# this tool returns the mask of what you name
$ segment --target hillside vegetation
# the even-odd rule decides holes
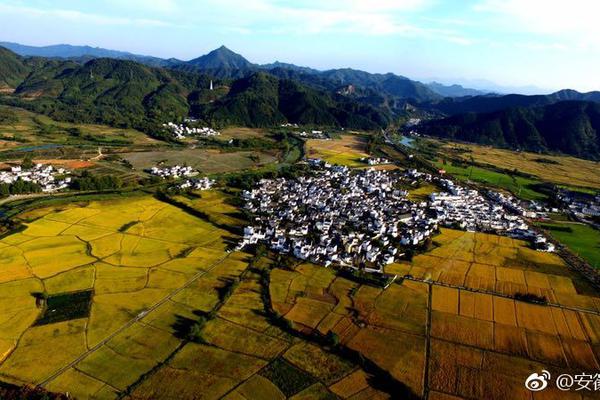
[[[256,127],[264,127],[288,121],[304,124],[332,126],[354,127],[360,129],[374,129],[383,127],[388,123],[387,118],[373,107],[359,104],[343,99],[336,99],[324,93],[287,79],[282,80],[264,73],[257,73],[235,81],[227,95],[213,103],[198,106],[198,115],[216,125],[242,125]]]
[[[72,61],[38,58],[23,58],[3,48],[0,57],[0,70],[4,86],[15,90],[13,94],[1,98],[1,102],[26,108],[30,110],[48,115],[55,119],[74,122],[101,123],[124,128],[136,128],[157,136],[159,123],[180,119],[192,113],[218,126],[234,124],[259,127],[275,125],[287,121],[292,122],[368,129],[386,126],[387,118],[371,106],[358,104],[348,99],[336,98],[326,92],[309,88],[304,85],[257,72],[241,79],[217,81],[219,87],[231,87],[230,94],[223,90],[215,91],[215,95],[223,97],[215,99],[207,94],[211,77],[205,74],[150,67],[133,61],[103,58],[96,58],[82,64]]]
[[[490,113],[471,113],[458,115],[426,124],[419,130],[430,135],[501,147],[538,152],[558,152],[596,160],[600,159],[600,104],[591,102],[577,101],[566,101],[539,107],[524,108],[517,107]]]

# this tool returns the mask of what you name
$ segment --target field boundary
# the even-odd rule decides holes
[[[69,369],[106,344],[113,338],[137,322],[140,321],[150,313],[173,298],[176,295],[193,284],[196,280],[210,272],[223,262],[227,258],[232,254],[229,252],[209,266],[207,269],[200,271],[193,276],[183,285],[170,293],[146,310],[141,312],[134,318],[130,320],[125,324],[91,348],[66,365],[62,367],[46,378],[36,386],[44,387]]]

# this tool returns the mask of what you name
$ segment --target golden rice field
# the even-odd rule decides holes
[[[290,335],[273,324],[264,313],[264,305],[261,295],[260,274],[256,271],[268,267],[269,259],[263,259],[253,267],[257,269],[247,272],[234,292],[218,311],[215,319],[209,321],[202,333],[204,344],[189,343],[164,365],[149,376],[131,394],[131,399],[194,398],[219,399],[324,399],[335,398],[334,394],[342,399],[373,398],[388,399],[389,395],[373,387],[371,383],[371,375],[347,360],[311,343]],[[275,368],[284,379],[273,379],[268,373]],[[296,381],[296,385],[290,385],[288,381]]]
[[[246,399],[390,398],[389,394],[372,385],[372,375],[346,359],[283,331],[266,316],[260,270],[271,267],[271,260],[261,259],[249,270],[250,255],[242,252],[227,253],[225,249],[234,234],[151,197],[143,197],[64,205],[30,211],[19,217],[28,224],[26,230],[0,239],[0,380],[16,384],[42,384],[52,392],[68,392],[76,399],[115,399],[126,393],[129,399],[219,399]],[[42,325],[35,323],[48,310],[36,300],[35,292],[53,295],[86,291],[93,290],[90,315]],[[226,204],[227,195],[216,191],[204,191],[200,197],[186,201],[220,226],[233,226],[242,222],[234,215],[236,208]],[[219,311],[202,329],[202,343],[188,342],[182,334],[183,326],[214,310]],[[230,297],[222,301],[223,289],[236,280],[240,282]]]
[[[310,264],[302,264],[292,271],[277,269],[271,273],[270,294],[274,309],[295,325],[296,329],[307,332],[316,331],[326,335],[330,330],[337,334],[342,344],[359,353],[385,371],[415,394],[422,394],[425,362],[425,335],[428,289],[426,284],[406,281],[404,285],[392,285],[386,290],[358,284],[347,279],[335,275],[334,271]]]
[[[175,321],[181,316],[193,316],[196,310],[210,310],[219,299],[218,290],[224,285],[223,278],[237,276],[246,266],[244,253],[233,253],[225,258],[226,238],[230,233],[189,215],[179,209],[150,197],[67,205],[53,209],[37,210],[22,217],[30,220],[25,230],[0,240],[0,355],[0,380],[17,383],[38,384],[79,357],[84,357],[47,384],[50,390],[69,391],[82,399],[99,392],[98,398],[108,398],[125,389],[174,350],[181,342],[173,334]],[[42,325],[33,325],[43,311],[31,293],[59,294],[93,289],[93,298],[89,317]],[[132,323],[144,311],[144,317]],[[186,286],[195,275],[199,277]]]
[[[387,267],[386,272],[393,274],[408,275],[420,279],[476,290],[490,291],[509,296],[518,293],[528,293],[545,297],[551,302],[567,306],[587,308],[600,311],[600,299],[586,281],[567,267],[562,259],[557,254],[540,252],[530,249],[526,242],[496,235],[460,231],[442,228],[442,233],[434,238],[437,247],[427,253],[415,256],[411,262],[400,262]]]
[[[516,170],[537,176],[542,180],[559,184],[600,189],[600,176],[597,172],[600,168],[600,163],[593,161],[567,156],[540,155],[536,153],[520,152],[472,144],[459,144],[444,144],[444,149],[448,151],[455,149],[467,149],[469,152],[459,153],[461,157],[468,161],[473,157],[474,161],[505,169]],[[540,163],[540,159],[550,161]]]
[[[319,158],[333,164],[343,165],[350,167],[364,167],[366,164],[359,159],[370,156],[366,152],[366,139],[362,136],[351,134],[346,134],[337,139],[326,140],[324,139],[310,139],[306,141],[306,153],[308,158]]]
[[[443,229],[435,239],[437,247],[427,253],[416,256],[412,262],[391,265],[390,272],[411,278],[398,281],[385,290],[342,278],[332,270],[308,264],[301,264],[292,270],[276,269],[271,273],[270,294],[273,307],[300,331],[325,333],[332,331],[339,336],[341,343],[374,363],[419,396],[426,390],[431,398],[532,398],[522,382],[535,370],[547,369],[556,372],[596,371],[600,366],[600,312],[598,295],[555,255],[531,251],[523,242],[499,236]],[[545,305],[516,300],[512,297],[518,293],[530,293],[546,297],[550,303]],[[562,393],[555,388],[546,391],[551,397]]]

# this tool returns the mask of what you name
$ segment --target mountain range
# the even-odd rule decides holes
[[[579,93],[573,90],[563,90],[547,95],[510,95],[484,94],[456,85],[426,84],[393,74],[375,74],[352,69],[337,69],[322,71],[280,62],[263,65],[254,64],[223,46],[191,61],[168,60],[84,46],[57,45],[41,48],[9,44],[27,56],[18,55],[7,49],[0,49],[0,101],[25,107],[60,119],[107,123],[112,125],[136,127],[156,136],[158,123],[183,117],[191,114],[216,126],[241,125],[268,127],[287,121],[303,124],[369,129],[380,129],[409,117],[419,117],[427,121],[420,129],[427,134],[526,150],[561,152],[599,160],[596,103],[600,101],[600,92]],[[211,79],[215,87],[214,91],[209,89]],[[554,114],[561,115],[562,119],[553,118]]]
[[[252,63],[242,56],[223,46],[206,54],[188,61],[184,61],[173,58],[166,59],[120,51],[88,46],[76,46],[64,44],[45,46],[29,46],[11,42],[0,42],[0,46],[4,47],[22,56],[31,56],[66,59],[83,62],[88,61],[93,58],[110,58],[135,61],[147,65],[155,67],[166,67],[186,71],[201,71],[219,78],[239,78],[260,70],[273,71],[277,74],[288,73],[294,73],[296,79],[307,79],[306,75],[319,76],[326,80],[334,79],[339,85],[352,84],[372,88],[377,91],[385,90],[387,86],[380,83],[386,79],[391,85],[391,94],[420,101],[439,99],[446,96],[465,96],[485,94],[485,92],[472,89],[466,89],[459,85],[447,86],[437,83],[426,84],[393,74],[371,74],[366,72],[349,69],[338,69],[322,71],[306,67],[300,67],[293,64],[278,62],[261,65]]]
[[[134,61],[109,58],[94,58],[82,64],[72,60],[20,56],[0,47],[0,90],[5,94],[0,101],[49,115],[58,120],[97,122],[122,127],[135,127],[156,136],[159,125],[167,121],[179,120],[191,113],[217,126],[234,124],[258,127],[266,127],[287,121],[303,124],[338,126],[361,129],[381,129],[389,123],[389,118],[385,113],[370,105],[357,102],[340,95],[309,87],[298,82],[276,77],[261,71],[253,72],[240,79],[218,79],[201,72],[152,67]],[[214,80],[215,90],[210,90],[210,80]]]

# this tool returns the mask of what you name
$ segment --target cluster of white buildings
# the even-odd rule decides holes
[[[415,179],[431,179],[431,175],[412,170],[402,173],[394,171],[352,170],[342,166],[332,166],[319,160],[308,160],[313,169],[310,174],[294,179],[261,180],[256,188],[242,193],[246,203],[245,208],[256,216],[251,226],[246,227],[239,247],[264,241],[274,250],[327,266],[331,264],[354,268],[362,267],[369,272],[382,272],[384,266],[397,260],[407,248],[421,244],[435,233],[440,225],[476,231],[494,232],[530,240],[541,251],[552,251],[553,247],[545,238],[530,229],[522,217],[499,202],[483,196],[475,190],[464,188],[446,179],[439,179],[437,183],[446,191],[432,194],[429,202],[414,203],[407,199],[407,192],[399,188]]]
[[[389,164],[392,162],[391,161],[385,158],[373,157],[364,157],[360,159],[364,162],[371,166],[378,165],[382,165]]]
[[[170,178],[175,179],[185,177],[189,177],[197,175],[199,171],[195,171],[191,166],[184,166],[177,165],[170,167],[153,167],[149,170],[146,171],[152,175],[161,177],[164,179]]]
[[[582,219],[593,217],[600,217],[600,194],[592,195],[579,194],[566,190],[561,190],[558,194],[558,198],[564,205],[567,211],[571,213],[576,217]]]
[[[446,192],[434,193],[430,195],[429,207],[435,211],[440,223],[445,226],[475,231],[492,232],[530,241],[537,250],[551,252],[555,250],[554,245],[548,241],[544,236],[531,229],[523,218],[531,215],[529,211],[520,206],[514,198],[490,191],[487,197],[482,196],[477,190],[465,188],[448,179],[439,179],[438,183]]]
[[[43,192],[52,192],[67,188],[71,181],[71,177],[64,177],[61,179],[56,179],[56,175],[68,175],[69,172],[62,168],[55,168],[50,165],[44,165],[39,163],[30,169],[25,169],[20,166],[14,166],[8,171],[0,171],[0,183],[7,184],[12,184],[20,180],[35,183],[41,186]]]
[[[526,229],[528,228],[523,219],[516,215],[507,213],[502,204],[488,200],[480,194],[477,190],[465,188],[459,185],[455,185],[453,181],[446,179],[441,179],[437,182],[446,190],[444,192],[434,193],[430,195],[430,204],[436,211],[443,221],[444,225],[450,226],[454,226],[471,231],[508,231],[516,229]]]
[[[176,139],[184,139],[185,137],[194,136],[208,137],[221,135],[219,134],[221,133],[209,127],[190,127],[184,124],[178,124],[171,122],[166,123],[161,125],[170,131]],[[187,121],[191,121],[195,122],[195,120],[185,120]]]
[[[411,128],[409,127],[414,127],[420,124],[421,123],[421,119],[417,118],[411,118],[406,121],[405,126],[406,127]]]
[[[207,190],[211,188],[215,184],[215,180],[211,179],[207,177],[192,179],[187,179],[183,182],[180,183],[176,186],[180,189],[185,190],[189,189],[198,190]]]
[[[304,131],[298,133],[298,135],[305,138],[318,139],[330,139],[328,135],[322,131],[320,130],[311,130],[310,132]]]
[[[334,264],[354,268],[361,266],[368,272],[381,272],[384,265],[392,263],[402,255],[402,245],[417,244],[437,231],[437,222],[427,216],[426,210],[407,200],[407,192],[398,188],[397,184],[402,176],[372,169],[352,171],[345,167],[322,163],[309,175],[293,179],[261,180],[257,188],[243,193],[247,209],[257,216],[252,226],[246,227],[240,247],[261,241],[268,243],[273,250],[294,255],[295,257],[326,265]],[[317,161],[311,160],[310,165],[317,166]]]

